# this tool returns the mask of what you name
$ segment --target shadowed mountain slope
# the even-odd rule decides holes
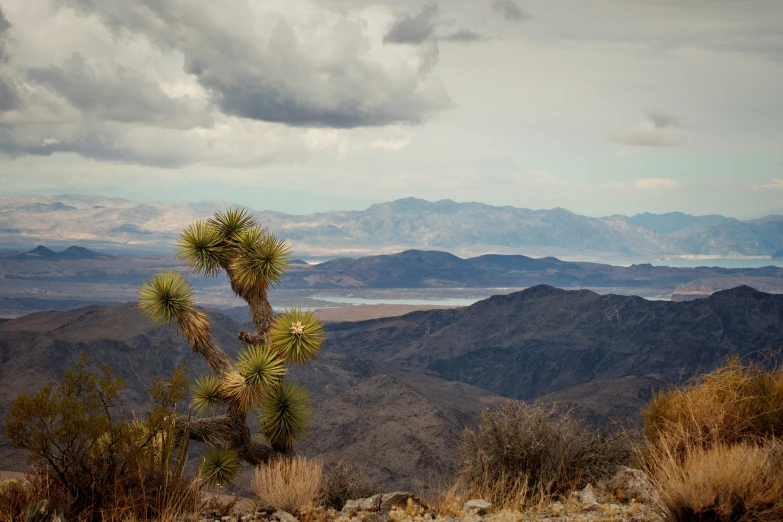
[[[713,367],[731,353],[745,354],[768,349],[779,350],[783,344],[783,296],[762,293],[745,286],[719,292],[708,298],[689,302],[648,301],[635,296],[601,295],[586,290],[568,291],[542,285],[519,292],[487,299],[462,309],[417,312],[396,318],[328,325],[327,348],[332,351],[435,374],[446,379],[468,383],[507,397],[530,399],[592,381],[656,374],[668,382],[675,383]]]

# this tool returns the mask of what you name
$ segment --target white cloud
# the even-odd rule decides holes
[[[437,41],[415,46],[386,45],[382,40],[395,20],[393,9],[381,6],[360,7],[344,12],[312,0],[257,2],[241,0],[205,4],[179,0],[101,0],[34,0],[4,0],[2,6],[12,44],[1,47],[8,58],[0,71],[0,95],[10,110],[0,111],[0,152],[12,157],[73,152],[91,159],[172,167],[199,164],[239,166],[285,161],[306,161],[314,153],[340,148],[341,139],[314,136],[311,130],[365,129],[419,123],[452,105],[448,95],[433,71],[438,57]],[[366,148],[380,150],[398,147],[378,130]]]
[[[769,182],[761,184],[752,185],[751,188],[755,190],[762,190],[766,189],[775,190],[779,190],[783,191],[783,179],[776,178],[769,181]]]
[[[642,178],[627,182],[620,182],[615,185],[615,188],[622,189],[629,189],[654,192],[672,192],[681,189],[682,185],[676,180],[669,178]]]
[[[613,141],[627,145],[636,146],[665,147],[676,147],[685,144],[685,135],[682,129],[679,118],[659,111],[650,111],[646,119],[632,128],[614,134],[610,137]]]

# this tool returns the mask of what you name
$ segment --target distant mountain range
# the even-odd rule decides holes
[[[638,289],[648,287],[674,290],[676,286],[688,283],[698,286],[699,281],[708,279],[719,284],[716,290],[727,289],[718,282],[729,278],[735,286],[743,285],[743,281],[765,282],[766,288],[783,290],[783,268],[772,266],[760,268],[680,267],[654,266],[650,264],[635,264],[627,267],[588,262],[566,262],[553,257],[535,258],[519,255],[502,255],[490,254],[464,259],[447,252],[410,250],[398,254],[335,259],[315,265],[292,265],[284,277],[282,286],[287,289],[311,288],[316,289],[339,288],[345,289],[374,288],[520,288],[544,284],[561,287],[628,288]]]
[[[263,224],[288,239],[299,257],[322,258],[395,252],[411,248],[445,250],[464,255],[491,253],[520,253],[537,256],[579,256],[584,258],[647,257],[676,255],[709,256],[769,256],[783,246],[783,215],[745,221],[715,215],[694,216],[677,212],[657,215],[645,213],[629,217],[619,215],[597,218],[578,215],[563,209],[537,210],[444,200],[436,202],[407,198],[391,202],[377,204],[361,211],[338,211],[301,215],[292,215],[268,211],[255,212]],[[180,230],[189,223],[231,205],[223,201],[205,201],[194,203],[139,203],[116,198],[64,195],[52,197],[26,196],[0,199],[0,243],[9,248],[27,248],[37,243],[78,243],[108,251],[170,251]]]
[[[108,260],[115,257],[100,252],[77,246],[72,246],[62,251],[58,252],[52,250],[44,246],[40,245],[30,251],[8,255],[0,254],[0,257],[12,257],[19,260],[33,260],[56,261],[71,261],[89,259],[101,259]]]
[[[465,308],[419,312],[393,318],[327,325],[327,343],[315,363],[292,369],[293,376],[308,386],[315,400],[311,435],[296,446],[298,451],[331,462],[342,457],[365,465],[374,478],[392,487],[415,488],[415,482],[453,474],[458,466],[456,449],[464,427],[474,424],[481,409],[494,406],[506,398],[530,400],[536,398],[574,410],[592,422],[603,423],[610,419],[634,421],[654,392],[714,368],[730,354],[764,359],[770,351],[779,355],[783,342],[783,296],[766,294],[742,286],[698,301],[675,303],[615,295],[599,295],[586,290],[566,291],[543,285],[512,294],[492,297]],[[153,326],[132,303],[115,307],[93,306],[65,312],[40,312],[0,323],[0,418],[5,417],[13,397],[59,379],[64,368],[75,362],[82,350],[114,368],[125,380],[128,387],[118,405],[126,411],[143,411],[149,402],[149,380],[169,374],[176,364],[187,364],[193,378],[207,371],[203,360],[189,349],[175,329]],[[210,313],[217,344],[233,354],[240,325],[220,314]],[[20,469],[25,459],[0,438],[0,469]]]
[[[452,296],[478,298],[542,284],[566,288],[589,288],[602,292],[630,293],[683,300],[704,297],[716,291],[746,285],[769,293],[783,293],[783,268],[774,266],[760,268],[674,267],[635,264],[627,267],[587,262],[566,262],[553,257],[535,258],[519,255],[489,254],[465,259],[443,251],[408,250],[397,254],[334,259],[316,265],[294,260],[289,267],[279,288],[272,289],[272,298],[276,306],[300,306],[309,307],[329,305],[313,297],[321,291],[340,295],[383,292],[385,298],[399,299],[416,290],[432,290],[418,297],[431,298],[436,292],[449,290]],[[136,300],[139,286],[161,270],[184,269],[176,259],[163,255],[140,257],[125,255],[112,256],[79,246],[70,246],[59,253],[42,245],[26,252],[0,252],[0,317],[16,317],[39,310],[68,310],[89,304],[114,304]],[[221,288],[222,278],[191,277],[202,304],[221,309],[238,320],[249,321],[245,308],[240,308],[235,315],[230,309],[234,300],[227,286]]]

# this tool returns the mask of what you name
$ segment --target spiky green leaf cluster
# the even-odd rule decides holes
[[[311,413],[308,405],[310,398],[309,392],[302,385],[285,382],[276,388],[273,394],[265,398],[261,409],[260,428],[260,433],[276,448],[289,451],[293,446],[294,441],[304,435],[308,427]]]
[[[210,224],[224,241],[233,242],[238,236],[244,230],[258,227],[258,221],[245,209],[235,209],[231,208],[224,211],[220,211],[216,213],[208,220]]]
[[[209,277],[218,275],[228,258],[228,253],[220,231],[208,220],[199,220],[187,227],[181,234],[177,244],[177,257],[193,272]]]
[[[176,271],[167,271],[156,274],[148,283],[143,285],[139,292],[139,306],[146,316],[157,323],[167,325],[183,316],[190,311],[194,301],[192,288],[181,273]]]
[[[207,449],[203,456],[203,461],[201,469],[201,475],[203,480],[208,484],[212,486],[230,484],[236,477],[241,468],[240,461],[235,451],[231,449],[222,447],[215,446]]]
[[[213,412],[218,409],[223,402],[223,394],[222,385],[220,379],[213,375],[197,377],[194,388],[192,400],[192,404],[195,411],[200,414]]]
[[[267,230],[256,227],[239,232],[235,243],[238,250],[236,256],[232,259],[231,266],[237,284],[246,291],[279,283],[285,270],[291,252],[285,241],[277,237]]]
[[[243,375],[236,373],[228,373],[223,376],[222,385],[223,394],[227,401],[242,411],[246,411],[255,405],[262,395],[262,391],[255,386],[249,384]]]
[[[270,338],[273,346],[287,362],[295,364],[302,364],[313,360],[319,351],[325,337],[323,327],[315,317],[313,311],[304,312],[300,309],[289,309],[277,317],[270,332]]]
[[[237,360],[237,368],[239,372],[244,378],[246,383],[257,388],[260,392],[265,393],[270,391],[281,383],[284,377],[286,372],[283,359],[281,359],[277,352],[266,346],[260,345],[250,345],[243,349],[240,353]]]

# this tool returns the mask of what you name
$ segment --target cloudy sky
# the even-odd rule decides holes
[[[748,216],[783,206],[783,3],[779,0],[441,0],[436,2],[337,0],[0,0],[0,194],[98,193],[141,200],[222,199],[251,206],[300,213],[333,209],[361,209],[371,203],[410,196],[536,208],[564,207],[588,215],[673,211]]]

